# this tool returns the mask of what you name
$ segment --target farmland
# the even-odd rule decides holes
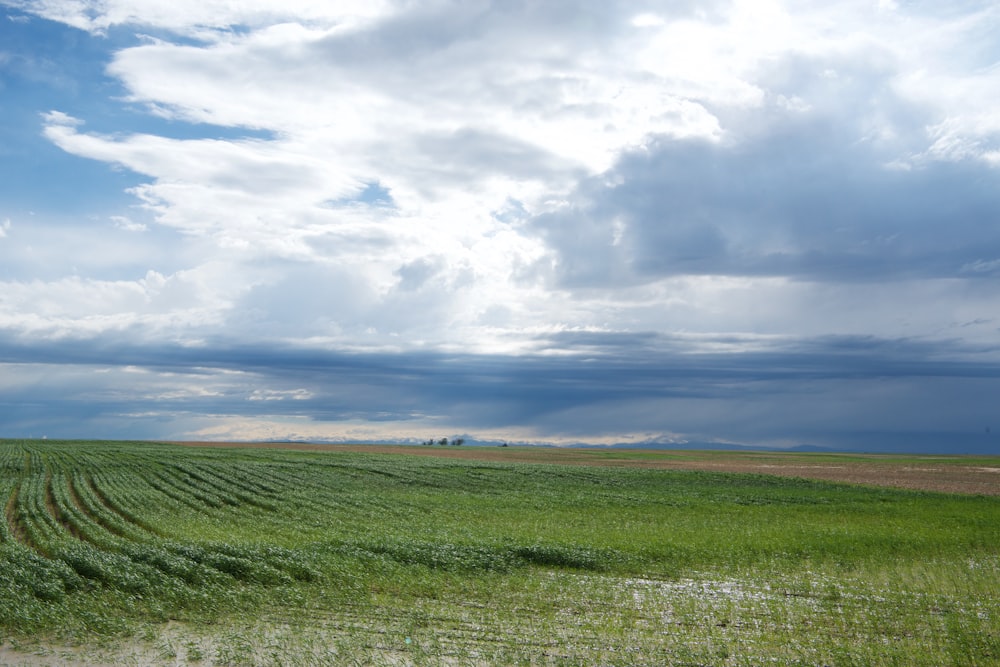
[[[216,665],[341,664],[695,664],[978,665],[1000,663],[1000,497],[879,487],[723,469],[723,455],[701,455],[700,471],[654,465],[690,455],[593,453],[583,466],[579,454],[525,450],[456,455],[429,448],[420,456],[374,450],[187,447],[152,443],[7,441],[0,441],[0,491],[5,513],[0,536],[0,664],[189,664]],[[989,490],[1000,460],[942,459],[868,462],[897,468],[932,467],[948,479],[966,476]],[[783,464],[850,468],[853,460],[802,455]],[[757,465],[777,467],[776,460],[756,458]]]

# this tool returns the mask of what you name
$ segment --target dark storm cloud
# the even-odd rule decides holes
[[[984,275],[997,273],[993,261],[1000,256],[1000,169],[969,154],[962,159],[936,159],[925,152],[927,113],[892,94],[890,72],[881,71],[877,62],[808,61],[796,56],[773,66],[768,76],[770,110],[728,111],[723,117],[744,129],[744,137],[718,140],[660,137],[623,156],[610,171],[582,182],[562,210],[537,216],[529,225],[556,252],[555,277],[562,286],[606,286],[641,283],[672,275],[783,276],[796,279],[838,282],[974,276],[978,266]],[[780,109],[783,89],[802,106],[819,105],[817,109]]]
[[[538,217],[532,224],[559,254],[559,278],[565,285],[585,285],[647,281],[670,275],[695,274],[778,276],[827,281],[858,281],[926,277],[972,277],[974,267],[1000,256],[1000,174],[995,170],[972,164],[933,163],[906,170],[881,168],[836,146],[817,143],[815,133],[769,138],[737,147],[694,141],[662,140],[647,153],[630,155],[615,170],[621,185],[604,185],[604,179],[591,181],[580,191],[578,204],[570,210]]]
[[[0,363],[16,363],[39,370],[38,377],[58,378],[55,388],[44,381],[0,393],[7,435],[49,428],[47,435],[80,435],[81,424],[97,430],[113,420],[158,423],[186,414],[251,416],[266,414],[330,422],[352,419],[405,422],[433,417],[490,430],[529,425],[544,433],[584,438],[599,433],[670,433],[675,440],[733,442],[749,444],[804,444],[889,449],[908,433],[921,433],[919,449],[943,451],[974,441],[997,415],[991,397],[1000,394],[1000,363],[982,360],[996,350],[966,347],[953,342],[925,343],[857,337],[818,338],[763,351],[706,354],[682,351],[688,343],[658,336],[561,335],[547,343],[586,353],[580,356],[531,355],[520,357],[441,353],[347,354],[278,346],[214,345],[202,347],[77,344],[22,345],[9,342],[0,347]]]

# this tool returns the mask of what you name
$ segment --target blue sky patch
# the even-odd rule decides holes
[[[347,3],[279,4],[0,0],[0,406],[0,436],[421,442],[429,438],[564,445],[719,443],[846,450],[998,453],[1000,374],[1000,123],[1000,12],[995,3],[859,3],[720,5],[709,14],[665,0],[542,8],[534,4]]]

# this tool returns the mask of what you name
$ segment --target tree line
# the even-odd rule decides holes
[[[448,438],[442,438],[438,440],[430,439],[421,443],[426,446],[440,445],[441,446],[446,446],[450,445],[455,446],[459,446],[463,445],[465,441],[464,438],[456,438],[450,441]]]

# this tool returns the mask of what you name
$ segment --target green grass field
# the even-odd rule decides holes
[[[884,489],[769,476],[597,466],[490,462],[343,452],[195,448],[145,443],[0,441],[0,491],[6,518],[0,526],[0,664],[88,664],[315,665],[337,664],[742,665],[1000,665],[1000,498]]]

